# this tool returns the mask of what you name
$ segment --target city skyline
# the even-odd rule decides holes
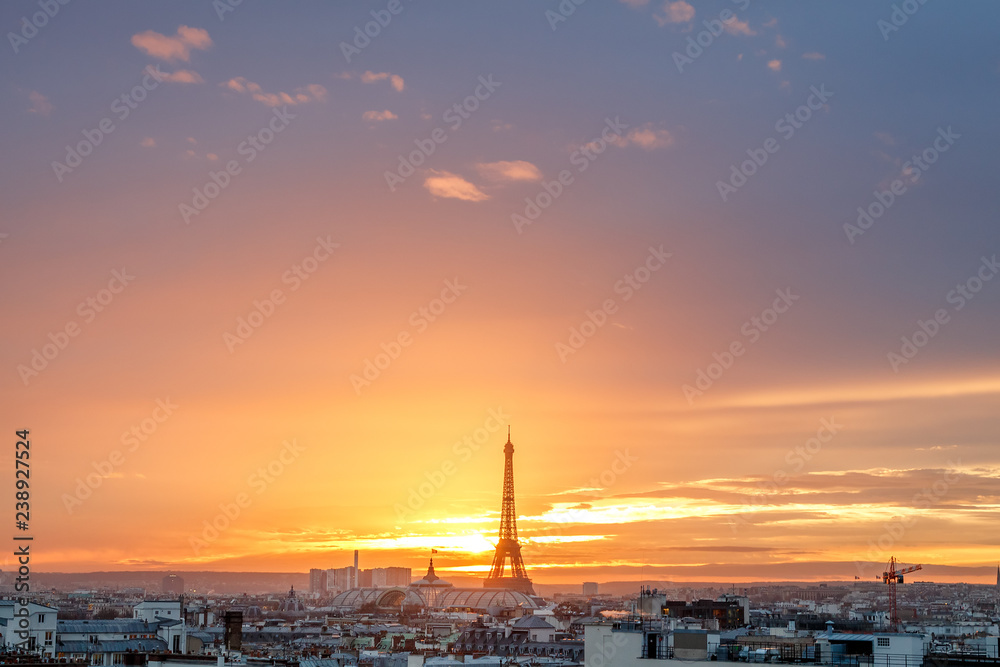
[[[0,181],[7,214],[0,220],[0,281],[3,303],[0,391],[8,433],[31,429],[32,568],[37,571],[194,570],[302,572],[361,550],[367,568],[400,565],[421,573],[432,548],[441,576],[487,576],[498,536],[507,427],[514,447],[518,534],[529,578],[541,584],[589,580],[762,581],[874,580],[890,557],[925,567],[921,579],[992,583],[1000,554],[992,529],[1000,515],[998,304],[1000,243],[994,179],[1000,46],[989,31],[1000,10],[989,3],[848,3],[780,6],[746,0],[427,6],[407,0],[380,0],[352,6],[203,3],[77,5],[41,1],[0,6],[4,46]],[[13,485],[15,463],[7,456],[0,472]]]

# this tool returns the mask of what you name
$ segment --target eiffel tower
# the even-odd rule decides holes
[[[485,588],[500,588],[514,590],[530,595],[534,595],[532,584],[527,575],[521,555],[517,534],[513,474],[513,456],[514,448],[510,438],[510,431],[508,427],[508,440],[504,446],[505,462],[502,507],[499,537],[490,573],[483,583]],[[509,558],[510,563],[509,576],[504,576],[506,563]]]

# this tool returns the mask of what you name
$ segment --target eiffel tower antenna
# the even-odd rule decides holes
[[[505,459],[502,506],[499,537],[490,573],[484,582],[485,588],[502,588],[516,590],[529,595],[534,595],[532,584],[528,576],[522,559],[517,535],[513,472],[513,456],[514,448],[510,438],[510,426],[508,426],[508,439],[504,447]],[[505,573],[509,560],[509,574]]]

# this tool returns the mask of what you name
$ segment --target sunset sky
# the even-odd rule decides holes
[[[0,396],[10,454],[0,466],[12,489],[15,429],[31,430],[31,529],[37,570],[186,569],[299,571],[347,565],[358,548],[364,567],[405,565],[421,571],[432,547],[442,576],[478,575],[488,569],[497,534],[507,425],[514,443],[518,525],[529,575],[541,583],[647,579],[704,580],[872,579],[890,557],[925,565],[921,580],[993,582],[1000,553],[1000,283],[997,166],[1000,54],[995,3],[676,1],[436,3],[401,0],[348,3],[70,2],[3,2],[0,270],[3,309]]]

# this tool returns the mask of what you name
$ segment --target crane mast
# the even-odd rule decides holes
[[[899,632],[900,620],[898,616],[897,597],[896,584],[904,582],[903,575],[923,568],[920,564],[902,569],[896,569],[898,562],[893,555],[887,565],[887,569],[883,572],[882,581],[889,586],[890,610],[890,632]]]

